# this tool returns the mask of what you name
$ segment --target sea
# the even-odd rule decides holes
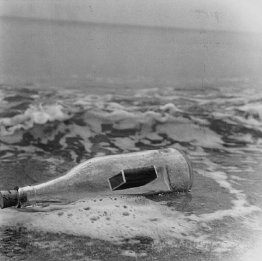
[[[262,58],[262,34],[246,32],[214,31],[101,24],[81,22],[43,20],[9,17],[1,17],[0,25],[0,190],[36,184],[61,176],[77,164],[93,157],[173,147],[183,151],[191,161],[194,171],[194,184],[190,193],[173,193],[144,196],[123,196],[86,198],[59,208],[34,206],[20,209],[14,208],[0,210],[0,260],[237,260],[260,260],[262,239]]]

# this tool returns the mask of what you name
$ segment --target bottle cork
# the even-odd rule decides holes
[[[0,205],[1,209],[14,206],[17,206],[19,202],[19,199],[18,190],[8,190],[6,191],[0,191]]]

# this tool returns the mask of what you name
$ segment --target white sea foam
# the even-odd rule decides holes
[[[155,106],[152,109],[148,108],[142,112],[140,105],[128,104],[127,106],[120,103],[115,102],[112,95],[105,95],[101,96],[95,95],[85,95],[84,97],[79,94],[72,94],[72,97],[65,98],[62,102],[47,103],[41,104],[42,103],[31,104],[30,107],[23,112],[12,117],[0,118],[0,130],[2,135],[11,135],[20,129],[30,129],[36,124],[44,125],[45,123],[55,121],[62,121],[73,117],[75,112],[84,111],[88,112],[88,116],[92,115],[98,118],[107,119],[118,124],[118,128],[125,128],[126,122],[129,121],[129,125],[133,120],[133,127],[140,123],[156,121],[161,122],[165,122],[172,118],[172,114],[180,110],[172,103],[169,103],[165,105]]]
[[[197,125],[192,123],[190,120],[184,119],[181,122],[178,117],[178,119],[174,119],[173,122],[163,125],[161,125],[157,126],[157,132],[160,133],[165,133],[170,137],[177,141],[184,142],[189,142],[192,144],[210,148],[221,148],[223,141],[222,141],[220,136],[212,131],[212,130],[205,128],[201,128],[201,127]]]
[[[168,103],[162,106],[160,106],[160,109],[163,111],[167,111],[173,113],[178,111],[182,111],[176,107],[173,103]]]
[[[260,261],[262,256],[262,247],[261,249],[262,243],[262,236],[261,236],[254,242],[253,242],[252,246],[249,247],[249,249],[242,251],[245,253],[238,259],[241,261]]]
[[[221,187],[225,189],[235,198],[230,201],[234,206],[230,209],[224,209],[216,211],[212,213],[201,214],[199,217],[196,217],[196,221],[200,219],[207,222],[212,220],[221,219],[227,216],[234,217],[241,217],[256,211],[261,212],[262,209],[254,205],[252,205],[248,202],[244,191],[234,188],[230,182],[226,173],[222,171],[216,171],[220,167],[206,158],[205,160],[208,167],[209,167],[209,171],[198,171],[198,173],[204,176],[215,180]]]
[[[60,209],[47,212],[37,212],[33,213],[21,212],[17,216],[17,211],[13,210],[7,210],[2,213],[1,225],[9,225],[17,223],[22,223],[29,228],[38,229],[53,232],[59,232],[78,235],[85,235],[100,239],[118,242],[125,238],[130,238],[138,236],[147,236],[152,238],[159,242],[169,237],[184,238],[186,233],[190,238],[190,232],[194,225],[187,222],[183,213],[177,211],[173,211],[166,207],[142,197],[122,197],[119,196],[111,198],[100,198],[88,199],[77,202]]]
[[[249,103],[245,105],[241,106],[235,105],[228,106],[227,110],[213,112],[212,114],[215,119],[220,119],[227,123],[242,126],[244,126],[252,129],[261,131],[262,129],[262,107],[261,102],[257,103]]]
[[[174,123],[176,127],[167,128],[162,126],[167,130],[173,139],[184,141],[192,141],[199,145],[207,147],[220,147],[223,143],[219,135],[208,129],[209,122],[207,120],[193,116],[188,120],[178,115],[184,111],[173,102],[179,97],[174,89],[166,87],[162,89],[157,88],[140,90],[131,96],[101,95],[84,95],[80,92],[72,93],[72,91],[63,93],[62,100],[55,103],[32,105],[22,113],[13,117],[0,119],[0,131],[2,135],[11,135],[20,129],[30,129],[36,124],[45,124],[49,121],[62,121],[74,117],[75,112],[83,111],[87,112],[86,116],[92,125],[98,120],[96,127],[97,132],[101,132],[101,120],[113,123],[115,129],[121,130],[130,128],[137,129],[142,125],[146,124],[152,126],[156,123]],[[260,104],[252,104],[254,105],[234,106],[229,110],[217,111],[212,114],[215,119],[222,119],[227,122],[235,124],[240,122],[258,127],[262,124],[258,119],[261,118],[262,108]],[[140,103],[137,99],[141,98],[146,100],[149,96],[155,98],[162,103],[158,105],[151,105]],[[249,117],[245,118],[237,114],[237,110],[248,113]],[[200,106],[201,100],[203,103],[204,95],[199,101],[195,96],[191,99]],[[187,121],[184,126],[179,123],[180,120]],[[172,97],[172,102],[166,98]],[[249,141],[251,142],[252,138],[249,134]]]
[[[246,118],[251,118],[262,121],[262,104],[260,103],[252,103],[239,107],[239,111],[240,109],[241,111],[246,112]]]
[[[21,129],[27,129],[31,128],[36,124],[44,124],[49,121],[61,120],[65,120],[70,118],[71,117],[70,113],[66,112],[61,104],[40,105],[42,104],[39,105],[32,105],[23,113],[10,118],[4,118],[0,119],[1,134],[4,135],[8,135],[13,134],[16,130]]]

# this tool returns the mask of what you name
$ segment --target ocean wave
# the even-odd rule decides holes
[[[249,124],[255,125],[259,124],[260,125],[262,121],[262,106],[261,102],[259,103],[254,103],[245,105],[238,108],[238,111],[241,116],[249,122]]]
[[[66,111],[62,105],[58,104],[54,104],[44,105],[41,104],[37,105],[30,105],[28,109],[27,109],[21,114],[8,118],[4,118],[0,119],[0,131],[2,136],[9,135],[13,135],[16,130],[23,129],[28,129],[32,128],[36,124],[44,124],[49,121],[51,122],[57,120],[61,121],[69,119],[71,117],[70,112]]]
[[[1,141],[8,149],[1,149],[2,155],[5,159],[24,155],[30,153],[23,148],[34,148],[31,153],[49,153],[78,161],[92,156],[172,146],[187,150],[194,150],[199,147],[209,149],[225,150],[230,147],[256,144],[262,135],[261,128],[261,105],[256,101],[245,101],[241,95],[234,95],[214,89],[206,96],[207,90],[185,90],[166,87],[135,90],[128,90],[114,94],[87,94],[80,90],[49,91],[29,90],[8,90],[1,95],[5,101],[0,109],[0,127]]]

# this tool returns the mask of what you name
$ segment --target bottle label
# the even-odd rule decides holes
[[[117,190],[121,190],[138,187],[143,186],[151,182],[157,178],[157,172],[155,166],[149,166],[147,167],[130,169],[126,169],[121,171],[121,172],[114,176],[108,179],[110,188],[113,191]]]

